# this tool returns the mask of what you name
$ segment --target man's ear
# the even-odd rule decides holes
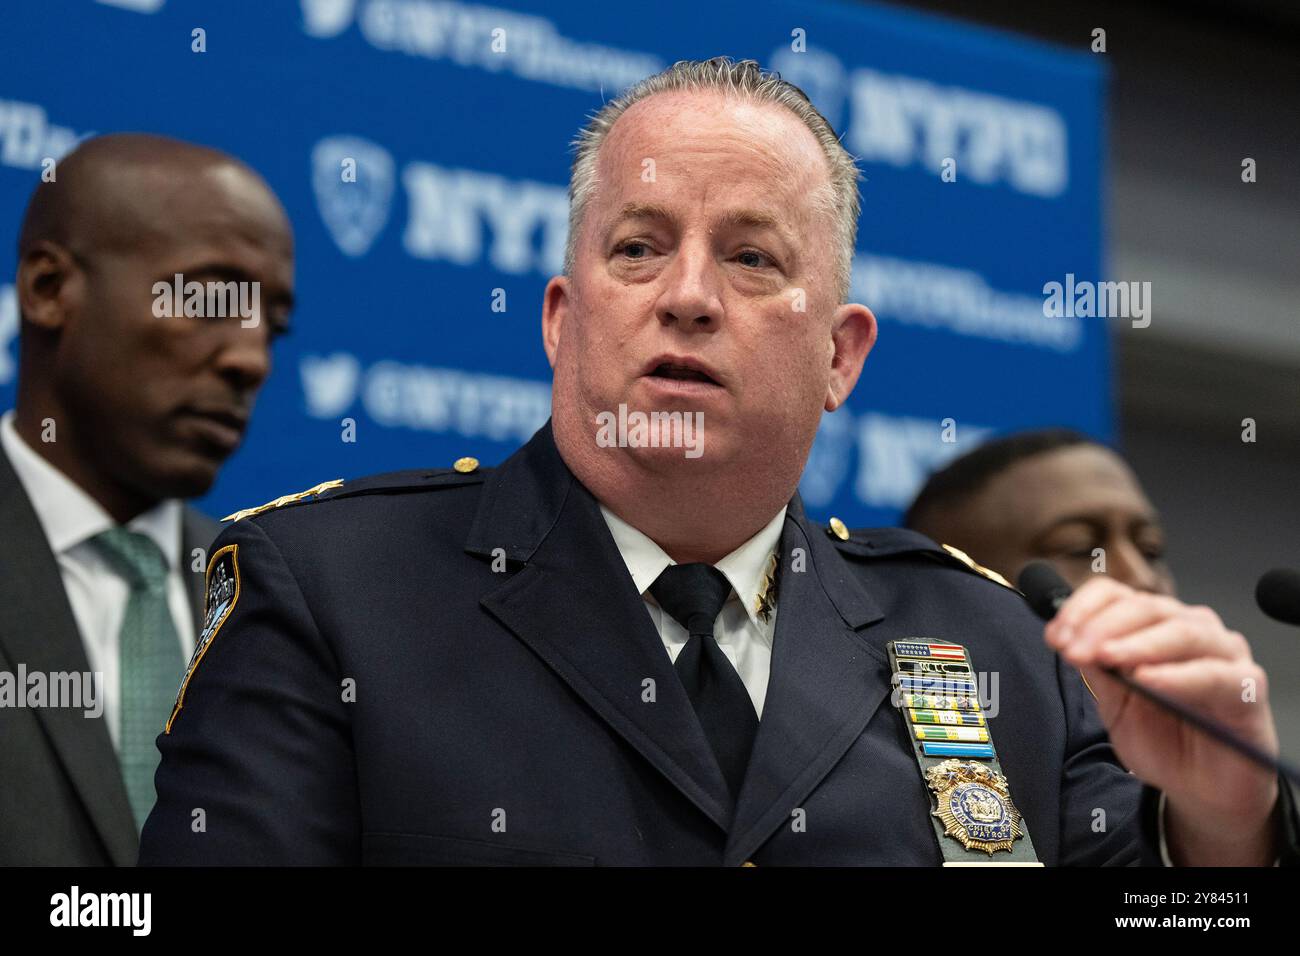
[[[556,364],[562,327],[571,303],[570,297],[571,285],[568,277],[562,275],[551,277],[544,291],[542,327],[544,349],[553,370]]]
[[[834,347],[825,407],[826,411],[833,412],[845,402],[855,386],[865,361],[876,340],[877,324],[873,314],[865,305],[850,303],[838,307],[833,321],[832,336]]]
[[[79,293],[81,272],[80,268],[68,250],[56,243],[43,240],[35,243],[23,254],[18,265],[16,280],[16,291],[20,313],[27,323],[47,331],[56,332],[62,329],[71,310],[72,298]]]

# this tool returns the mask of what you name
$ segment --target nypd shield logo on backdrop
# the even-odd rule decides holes
[[[312,182],[321,218],[338,247],[346,256],[359,257],[366,253],[388,220],[395,184],[394,160],[387,150],[368,140],[353,136],[331,136],[318,141],[312,152]],[[355,179],[344,176],[347,160],[355,161]]]

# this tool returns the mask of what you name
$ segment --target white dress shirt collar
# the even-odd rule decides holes
[[[30,446],[17,432],[12,409],[0,417],[0,443],[32,505],[54,555],[62,554],[115,526],[115,522],[99,503]],[[127,525],[130,530],[145,534],[160,547],[170,571],[178,569],[181,547],[181,502],[170,498],[132,519]]]
[[[757,615],[757,603],[771,558],[778,546],[787,508],[783,506],[772,520],[754,536],[719,561],[715,566],[726,577],[744,607],[751,622],[762,631],[763,626]],[[602,504],[600,509],[639,593],[644,595],[666,567],[676,563],[650,538],[617,516]]]

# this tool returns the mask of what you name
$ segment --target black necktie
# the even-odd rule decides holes
[[[731,591],[731,586],[723,574],[709,564],[692,563],[668,566],[648,589],[662,609],[681,624],[689,633],[689,639],[676,658],[675,667],[734,797],[738,795],[759,723],[755,709],[741,678],[714,639],[714,623]]]

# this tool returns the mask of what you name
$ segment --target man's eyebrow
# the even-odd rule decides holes
[[[1096,514],[1083,512],[1063,515],[1055,518],[1035,535],[1034,542],[1038,541],[1060,527],[1071,524],[1084,524],[1097,531],[1105,531],[1105,518]]]
[[[628,219],[654,219],[669,220],[673,217],[664,206],[655,203],[627,202],[621,208],[612,221],[610,225],[616,225]]]
[[[1148,514],[1136,517],[1130,523],[1130,529],[1138,528],[1153,527],[1157,530],[1163,532],[1163,526],[1158,512],[1154,510]]]
[[[1055,519],[1035,536],[1035,541],[1064,525],[1076,523],[1088,525],[1095,530],[1104,531],[1106,527],[1105,517],[1096,513],[1079,512],[1063,515]],[[1160,530],[1159,514],[1153,511],[1147,514],[1134,516],[1127,524],[1130,529],[1151,526]]]
[[[713,224],[719,228],[736,227],[765,228],[771,229],[788,241],[793,241],[793,237],[781,219],[767,211],[752,209],[736,209],[725,212]],[[656,203],[646,203],[633,201],[624,204],[611,222],[611,228],[629,219],[644,219],[670,221],[674,218],[668,208]]]
[[[771,228],[778,232],[784,233],[785,229],[783,223],[775,216],[767,212],[756,210],[741,209],[728,211],[718,221],[719,226],[736,226],[762,228]]]
[[[217,281],[251,282],[256,281],[251,273],[240,267],[218,260],[216,261],[206,261],[185,270],[184,274],[188,276],[208,276]],[[283,306],[290,311],[295,307],[294,293],[286,289],[272,288],[268,290],[268,300]],[[262,283],[264,287],[268,283]]]

